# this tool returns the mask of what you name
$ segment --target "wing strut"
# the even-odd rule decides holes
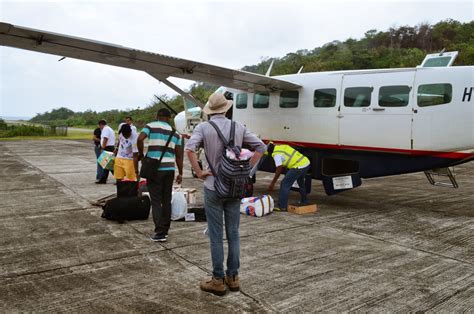
[[[201,102],[196,99],[190,94],[184,91],[164,77],[162,77],[154,73],[147,72],[148,74],[163,83],[186,99],[194,103],[200,107],[203,108],[204,106]]]
[[[177,112],[166,102],[159,97],[160,96],[154,95],[155,98],[162,103],[175,115],[179,114],[177,113],[179,112]]]

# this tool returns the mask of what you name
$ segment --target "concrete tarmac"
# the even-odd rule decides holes
[[[309,200],[318,203],[319,210],[316,214],[300,215],[278,212],[262,218],[241,216],[241,291],[218,297],[199,290],[199,282],[212,272],[208,239],[203,233],[206,222],[172,222],[168,243],[158,244],[147,239],[154,229],[152,220],[119,224],[100,218],[101,210],[89,203],[116,191],[111,179],[107,185],[95,185],[95,158],[91,142],[49,140],[45,141],[0,141],[0,200],[0,312],[299,312],[334,311],[473,312],[474,305],[474,162],[456,167],[460,189],[432,187],[422,173],[366,180],[361,187],[335,196],[326,196],[320,182],[314,180]],[[271,179],[271,174],[259,173],[255,193],[263,194]],[[187,166],[183,186],[201,189],[201,181],[192,178]],[[292,200],[297,201],[297,193],[292,193]]]

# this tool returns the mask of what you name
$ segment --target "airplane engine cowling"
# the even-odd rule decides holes
[[[187,133],[186,130],[186,122],[185,111],[181,111],[175,116],[174,121],[175,127],[177,131],[178,132],[182,134],[183,133]]]

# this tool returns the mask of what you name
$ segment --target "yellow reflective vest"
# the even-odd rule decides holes
[[[285,161],[282,165],[287,168],[290,169],[297,168],[301,168],[310,164],[310,163],[309,159],[296,150],[291,147],[292,146],[286,145],[275,145],[274,150],[272,154],[272,159],[277,154],[281,154],[285,156]]]

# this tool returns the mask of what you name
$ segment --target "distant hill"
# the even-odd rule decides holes
[[[350,38],[342,42],[337,40],[309,50],[303,49],[289,53],[283,57],[264,58],[261,62],[255,65],[244,66],[243,70],[256,73],[265,74],[272,60],[275,60],[271,75],[295,74],[302,65],[305,72],[383,68],[414,67],[421,63],[426,54],[440,51],[444,48],[448,51],[460,51],[454,65],[474,65],[474,21],[463,23],[450,19],[432,25],[422,23],[415,26],[402,26],[384,31],[368,30],[361,39]],[[158,109],[164,106],[158,102],[154,102],[143,109],[123,110],[112,110],[101,112],[89,110],[82,112],[75,112],[63,107],[42,114],[38,114],[29,121],[33,122],[73,126],[96,125],[99,119],[106,119],[111,126],[116,126],[127,116],[133,116],[136,125],[141,126],[154,119]],[[217,86],[201,83],[196,83],[191,86],[190,93],[204,104]],[[161,96],[173,108],[177,111],[182,111],[183,101],[181,96],[170,97]]]
[[[474,65],[474,21],[463,23],[449,19],[433,25],[425,24],[420,24],[416,26],[401,26],[397,28],[391,28],[387,31],[368,30],[362,39],[348,39],[343,42],[337,40],[311,50],[304,49],[289,53],[285,56],[280,58],[267,58],[255,65],[245,66],[243,70],[256,73],[264,74],[268,68],[272,60],[275,60],[271,75],[295,74],[302,65],[304,72],[384,68],[415,67],[421,63],[426,54],[440,51],[444,48],[448,51],[460,51],[454,65]]]

